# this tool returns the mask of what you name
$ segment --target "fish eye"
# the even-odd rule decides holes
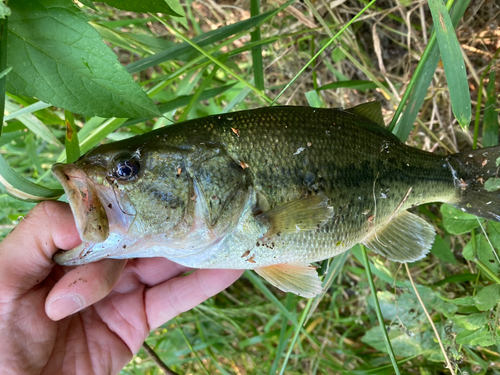
[[[118,160],[113,170],[113,176],[118,180],[126,181],[131,179],[139,173],[140,167],[139,163],[136,159],[132,158],[128,158],[126,159]]]

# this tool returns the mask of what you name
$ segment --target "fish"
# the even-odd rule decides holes
[[[360,242],[376,253],[396,262],[413,262],[421,259],[429,252],[435,237],[435,227],[407,209],[431,202],[444,202],[480,217],[500,221],[500,193],[485,189],[485,181],[498,177],[500,146],[442,156],[408,146],[385,128],[380,103],[371,102],[347,109],[328,109],[286,106],[267,107],[205,117],[176,124],[120,141],[97,146],[72,164],[54,164],[52,171],[65,190],[82,243],[73,249],[56,253],[53,260],[62,265],[79,265],[106,258],[123,259],[145,257],[164,257],[187,267],[227,269],[252,269],[278,289],[309,298],[323,292],[321,281],[313,263],[336,256]]]

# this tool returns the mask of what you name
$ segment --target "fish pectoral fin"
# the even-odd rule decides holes
[[[290,292],[306,298],[311,298],[323,292],[322,283],[318,275],[315,267],[310,265],[286,263],[287,264],[279,264],[255,269],[256,272],[270,283],[279,289],[285,292]]]
[[[354,107],[346,109],[345,111],[354,114],[361,116],[385,128],[385,124],[382,113],[381,107],[381,103],[377,101],[373,101],[368,103],[364,103]]]
[[[416,261],[422,259],[429,251],[434,241],[435,235],[435,231],[434,227],[418,216],[406,211],[404,211],[385,226],[375,232],[368,238],[362,242],[373,251],[391,260],[404,263]]]
[[[256,219],[262,223],[268,228],[268,232],[263,237],[270,238],[278,234],[285,233],[294,233],[300,231],[318,229],[327,221],[333,217],[333,208],[328,205],[328,197],[321,195],[316,195],[303,198],[301,198],[279,206],[257,216]]]

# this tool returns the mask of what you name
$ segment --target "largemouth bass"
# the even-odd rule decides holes
[[[379,103],[369,103],[349,109],[319,109],[304,107],[271,107],[206,117],[170,126],[125,140],[97,147],[72,164],[55,164],[52,170],[63,186],[75,217],[82,244],[72,250],[56,253],[55,262],[65,265],[78,265],[106,258],[164,257],[186,266],[200,268],[252,269],[281,290],[311,298],[322,291],[320,278],[311,263],[335,256],[360,243],[393,261],[404,262],[416,261],[427,255],[435,236],[435,229],[423,219],[407,211],[411,207],[430,202],[445,202],[482,217],[500,221],[500,192],[487,192],[483,182],[498,175],[496,162],[500,154],[500,147],[464,152],[444,157],[409,147],[384,128]]]

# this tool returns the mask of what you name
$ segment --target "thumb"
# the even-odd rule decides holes
[[[4,240],[0,244],[0,284],[3,292],[10,292],[14,298],[24,293],[32,288],[47,277],[54,265],[52,257],[55,252],[60,249],[70,249],[78,245],[81,241],[78,234],[71,211],[68,205],[61,202],[45,201],[35,206]]]

